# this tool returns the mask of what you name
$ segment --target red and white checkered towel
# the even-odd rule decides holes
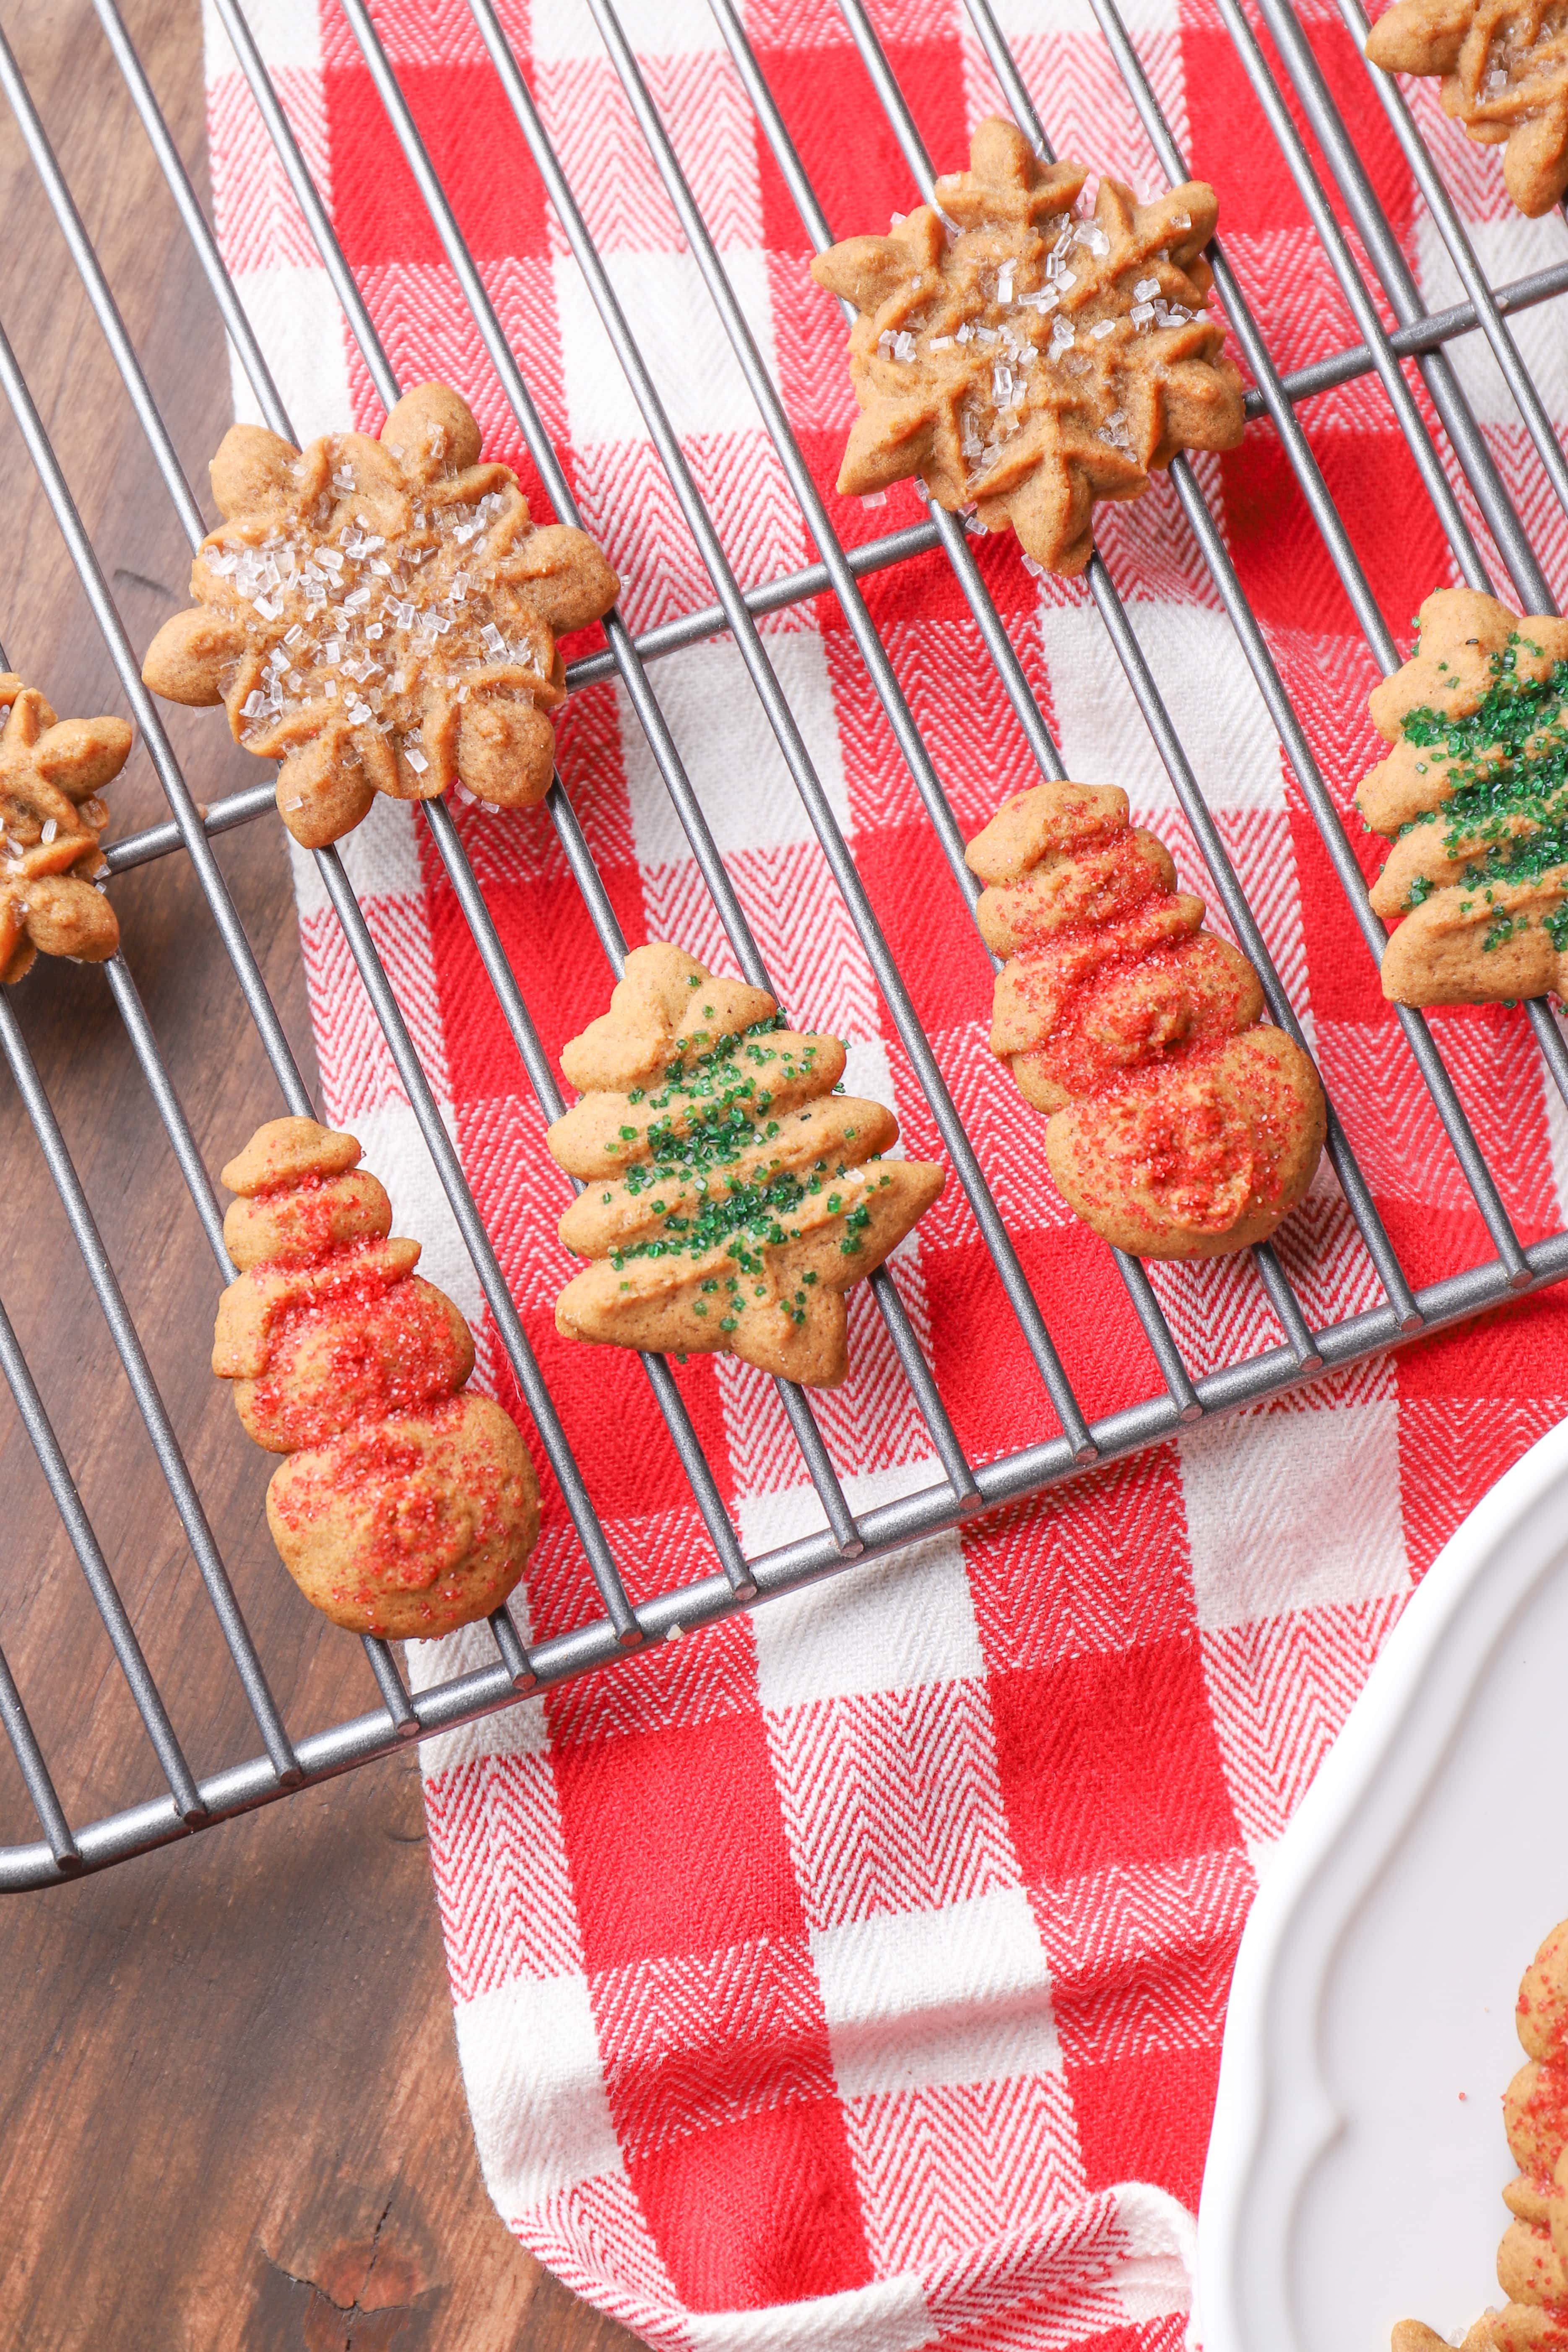
[[[487,2181],[510,2228],[572,2286],[660,2347],[905,2352],[914,2346],[1164,2347],[1179,2341],[1229,1972],[1258,1872],[1413,1585],[1468,1507],[1568,1405],[1560,1293],[1094,1474],[1037,1500],[426,1746],[426,1804],[463,2065]],[[1168,484],[1100,514],[1100,539],[1413,1279],[1430,1280],[1490,1251]],[[635,1598],[711,1566],[705,1536],[636,1360],[559,1341],[551,1308],[569,1266],[554,1229],[568,1192],[453,898],[410,809],[381,801],[345,857]],[[1042,1169],[1038,1128],[985,1049],[990,972],[838,611],[826,597],[767,621],[767,644],[1084,1404],[1094,1414],[1155,1391],[1157,1373],[1107,1251],[1066,1213]],[[706,580],[462,0],[379,0],[376,18],[519,359],[637,628],[712,602]],[[815,553],[581,0],[512,0],[508,29],[742,582],[793,571]],[[910,1151],[940,1157],[936,1135],[733,646],[719,638],[656,665],[652,678],[789,1012],[850,1039],[853,1084],[895,1101]],[[873,514],[830,494],[851,406],[837,309],[808,281],[806,241],[702,0],[636,0],[626,19],[735,287],[847,541],[917,517],[908,488]],[[257,0],[251,17],[402,380],[447,378],[549,511],[336,0]],[[1286,367],[1357,338],[1209,0],[1138,0],[1132,22],[1191,167],[1219,187],[1221,232]],[[300,432],[378,424],[380,411],[221,34],[208,41],[213,176],[223,243]],[[1371,661],[1267,425],[1198,470],[1341,802],[1368,760]],[[426,1265],[481,1328],[481,1378],[516,1402],[476,1285],[312,867],[295,868],[327,1114],[360,1135]],[[576,695],[560,724],[561,769],[629,939],[670,938],[726,965],[719,928],[624,695],[606,683]],[[1202,889],[1189,834],[1084,587],[1026,577],[1008,540],[978,553],[1074,777],[1121,782]],[[868,601],[967,832],[1035,775],[946,565],[936,554],[870,582]],[[955,1183],[892,1265],[971,1455],[989,1457],[1051,1432],[1049,1408]],[[914,192],[829,0],[750,0],[749,27],[837,235],[878,228]],[[457,821],[549,1052],[604,1007],[609,977],[544,814],[465,807]],[[1307,407],[1315,448],[1394,629],[1452,570],[1382,394],[1366,377]],[[1447,1014],[1437,1033],[1522,1236],[1556,1227],[1568,1209],[1568,1133],[1517,1011]],[[1162,178],[1081,0],[1008,0],[1001,12],[1056,147],[1150,189]],[[707,1359],[677,1376],[750,1551],[809,1530],[819,1517],[772,1386],[748,1368]],[[817,1410],[855,1507],[929,1485],[937,1473],[881,1327],[860,1294],[850,1382]],[[998,95],[954,0],[881,0],[879,25],[932,154],[952,169]],[[1190,1366],[1202,1372],[1279,1336],[1246,1264],[1152,1273]],[[1336,16],[1325,8],[1313,35],[1431,299],[1458,292]],[[1563,251],[1563,225],[1510,213],[1494,154],[1467,144],[1417,100],[1493,277],[1515,277]],[[1375,1281],[1327,1171],[1279,1244],[1314,1321],[1375,1303]],[[1568,538],[1478,338],[1456,362],[1561,591]],[[516,1613],[535,1638],[598,1613],[583,1559],[547,1478],[544,1532]],[[1562,326],[1545,309],[1514,322],[1557,417],[1568,420]],[[484,1629],[412,1655],[421,1684],[488,1654]]]

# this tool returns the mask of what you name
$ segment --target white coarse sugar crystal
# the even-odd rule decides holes
[[[205,560],[212,570],[226,577],[233,573],[237,567],[238,557],[230,551],[222,552],[209,550],[205,555]]]
[[[973,340],[974,331],[972,322],[964,321],[957,329],[954,339],[957,343],[963,344]]]
[[[427,771],[429,762],[423,751],[413,741],[405,746],[404,755],[407,764],[418,773],[423,774]]]
[[[339,690],[337,680],[332,677],[328,677],[324,682],[324,692],[330,698],[337,698]]]
[[[895,338],[891,331],[885,331],[878,337],[877,351],[880,357],[890,360],[893,353]]]
[[[889,227],[889,234],[903,224],[907,216],[903,213],[896,212],[890,215]]]
[[[1111,320],[1101,320],[1094,324],[1089,331],[1090,339],[1101,341],[1114,333],[1115,322]]]
[[[887,492],[880,490],[870,493],[861,495],[859,502],[866,509],[879,509],[887,504]]]
[[[266,596],[258,596],[253,600],[253,609],[263,617],[269,620],[278,617],[282,609],[281,605]]]
[[[1160,280],[1154,277],[1147,277],[1138,280],[1133,289],[1135,299],[1140,302],[1147,302],[1160,293]]]
[[[1133,305],[1128,314],[1135,331],[1144,330],[1153,319],[1155,314],[1153,303],[1144,301]]]
[[[1013,380],[1010,369],[998,363],[993,369],[993,398],[999,403],[1005,401],[1011,394]]]
[[[1172,226],[1181,230],[1189,230],[1192,226],[1192,219],[1190,214],[1184,211],[1173,213],[1170,217]]]
[[[909,363],[915,360],[917,349],[915,336],[906,330],[896,336],[894,348],[896,356],[900,362]]]
[[[315,561],[334,574],[341,572],[344,560],[340,551],[329,546],[322,546],[316,551]]]
[[[373,641],[379,641],[384,633],[384,625],[379,621],[369,624],[364,632],[366,638]]]
[[[371,592],[367,587],[362,586],[353,591],[344,600],[344,610],[350,612],[359,612],[369,604]]]
[[[303,635],[302,625],[296,623],[285,634],[283,640],[284,646],[297,646]]]
[[[252,690],[242,706],[242,716],[250,719],[255,719],[263,715],[267,708],[267,698],[258,690]]]
[[[454,574],[449,588],[449,597],[451,601],[461,603],[465,601],[469,582],[469,574],[459,572]]]
[[[304,806],[304,795],[295,795],[282,803],[285,813],[291,813]]]
[[[955,338],[952,336],[943,336],[932,339],[928,345],[928,352],[946,350],[954,346]]]
[[[1010,304],[1013,299],[1013,285],[1016,263],[1010,259],[1002,263],[998,268],[996,275],[996,299],[1003,305]]]
[[[494,622],[485,624],[479,634],[481,642],[492,656],[499,657],[504,649],[504,640]]]
[[[58,821],[51,817],[46,821],[41,829],[40,840],[46,845],[53,842],[58,833]]]
[[[298,671],[291,668],[286,673],[285,682],[290,691],[297,694],[302,689],[305,682],[303,676]]]
[[[930,493],[924,478],[918,475],[911,478],[911,487],[919,498],[929,503]]]
[[[980,326],[975,329],[975,340],[987,346],[996,342],[999,339],[997,331],[989,326]]]

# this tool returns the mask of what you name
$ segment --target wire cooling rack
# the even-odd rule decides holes
[[[940,1479],[857,1517],[851,1511],[806,1396],[779,1384],[795,1442],[821,1503],[822,1532],[747,1559],[668,1365],[642,1360],[712,1543],[711,1573],[633,1607],[354,893],[335,849],[316,854],[321,882],[384,1034],[603,1601],[595,1622],[527,1648],[504,1612],[491,1619],[492,1662],[411,1696],[387,1646],[366,1640],[381,1704],[337,1726],[292,1739],[249,1636],[219,1548],[9,997],[0,991],[0,1039],[254,1720],[260,1752],[199,1778],[184,1752],[5,1308],[0,1307],[0,1363],[153,1748],[163,1793],[89,1824],[68,1822],[10,1670],[0,1656],[0,1714],[38,1819],[38,1841],[0,1851],[0,1888],[39,1886],[99,1868],[1568,1274],[1568,1233],[1521,1246],[1426,1023],[1401,1010],[1405,1038],[1495,1254],[1460,1274],[1413,1290],[1373,1204],[1370,1188],[1332,1112],[1328,1150],[1382,1294],[1381,1304],[1316,1330],[1267,1246],[1249,1253],[1283,1342],[1194,1379],[1141,1263],[1117,1257],[1163,1383],[1156,1394],[1091,1423],[1070,1385],[756,626],[758,616],[829,593],[838,605],[958,886],[972,905],[978,887],[963,863],[963,836],[858,583],[866,575],[941,550],[1043,775],[1065,772],[960,520],[931,509],[928,520],[847,551],[839,543],[611,0],[588,0],[654,164],[783,467],[820,562],[785,576],[743,587],[735,577],[490,0],[468,0],[534,164],[647,425],[717,601],[635,638],[613,613],[605,650],[574,665],[573,684],[619,677],[742,971],[767,974],[649,681],[658,657],[728,631],[740,651],[1054,1410],[1055,1426],[1013,1454],[971,1465],[886,1270],[873,1278],[876,1301],[940,1467]],[[1568,262],[1496,289],[1489,284],[1398,88],[1373,74],[1373,85],[1468,298],[1438,313],[1426,307],[1289,0],[1255,0],[1291,94],[1288,97],[1239,0],[1216,0],[1239,58],[1363,338],[1282,378],[1222,252],[1210,249],[1227,324],[1248,365],[1250,415],[1277,434],[1376,664],[1386,674],[1399,658],[1296,415],[1298,404],[1360,375],[1376,375],[1447,541],[1459,573],[1475,587],[1490,579],[1453,478],[1462,477],[1510,583],[1528,611],[1556,609],[1445,347],[1479,332],[1491,348],[1553,495],[1568,506],[1568,467],[1507,321],[1568,289]],[[210,845],[274,805],[270,781],[198,812],[24,374],[0,331],[0,381],[167,799],[168,821],[110,846],[115,872],[169,855],[189,859],[289,1111],[312,1106]],[[578,509],[363,0],[338,0],[556,514],[575,522]],[[1184,458],[1171,467],[1174,491],[1374,961],[1384,930],[1199,481]],[[1098,556],[1089,588],[1236,935],[1260,973],[1272,1019],[1303,1035],[1140,644],[1134,623]],[[164,484],[193,546],[205,526],[18,66],[0,33],[0,82]],[[95,12],[266,421],[293,440],[294,431],[114,0],[94,0]],[[213,0],[373,383],[389,405],[398,384],[237,0]],[[546,1119],[563,1108],[552,1074],[447,806],[420,806],[493,992]],[[150,1091],[222,1281],[232,1277],[208,1176],[123,954],[103,968],[131,1050]],[[709,0],[763,135],[815,247],[833,236],[731,0]],[[1163,168],[1173,184],[1189,175],[1114,0],[1090,0],[1106,41]],[[912,174],[928,194],[931,162],[861,0],[841,12]],[[546,806],[609,963],[626,948],[604,884],[559,778]],[[985,0],[964,1],[1008,105],[1043,155],[1049,131]],[[1525,1008],[1552,1084],[1568,1099],[1568,1050],[1548,1003]],[[1298,110],[1334,176],[1360,264],[1297,126]],[[1442,429],[1435,440],[1401,362],[1413,362]],[[1358,49],[1366,34],[1357,0],[1336,0]]]

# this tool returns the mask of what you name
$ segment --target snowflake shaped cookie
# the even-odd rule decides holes
[[[44,697],[10,673],[0,675],[0,706],[8,712],[0,741],[0,983],[23,979],[39,952],[98,963],[116,954],[120,936],[115,913],[94,882],[108,871],[99,844],[110,814],[99,794],[124,766],[133,738],[128,722],[113,716],[60,721]]]
[[[591,1263],[559,1296],[555,1323],[562,1336],[658,1352],[730,1352],[772,1373],[813,1386],[836,1386],[847,1370],[845,1290],[874,1271],[942,1192],[945,1171],[934,1165],[881,1158],[898,1139],[898,1121],[882,1104],[835,1093],[847,1057],[838,1039],[788,1031],[771,995],[735,981],[716,978],[679,948],[660,942],[633,951],[606,1013],[563,1050],[562,1068],[583,1098],[548,1130],[547,1144],[557,1163],[586,1186],[560,1221],[561,1241]]]
[[[309,849],[333,842],[363,821],[377,792],[407,800],[435,797],[458,782],[491,806],[530,805],[543,797],[552,776],[554,737],[546,714],[565,697],[564,675],[554,637],[604,615],[619,584],[592,538],[568,526],[534,527],[515,477],[504,465],[479,463],[479,431],[464,402],[435,383],[407,393],[390,411],[377,440],[357,434],[330,435],[300,450],[260,426],[231,427],[211,465],[214,495],[226,520],[198,549],[191,576],[196,605],[167,621],[148,650],[142,675],[153,691],[182,704],[226,704],[236,741],[258,756],[279,760],[278,806],[291,835]]]
[[[1365,48],[1370,61],[1389,72],[1439,78],[1442,108],[1477,143],[1503,144],[1503,179],[1512,203],[1531,218],[1551,211],[1568,189],[1568,0],[1398,0],[1374,26]]]
[[[936,202],[895,223],[889,236],[846,239],[814,260],[813,277],[859,312],[849,331],[849,370],[862,412],[851,433],[837,486],[843,495],[874,494],[896,480],[920,475],[934,501],[952,511],[974,507],[986,530],[1014,529],[1027,557],[1058,574],[1081,572],[1092,552],[1091,509],[1097,500],[1135,499],[1180,449],[1236,447],[1245,426],[1241,377],[1223,354],[1223,330],[1203,310],[1212,276],[1200,254],[1214,231],[1217,200],[1206,184],[1190,183],[1142,205],[1117,181],[1101,178],[1092,220],[1073,211],[1087,173],[1078,163],[1042,164],[1015,126],[992,117],[974,131],[969,171],[936,181]]]

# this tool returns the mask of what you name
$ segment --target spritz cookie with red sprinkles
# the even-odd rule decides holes
[[[458,1309],[441,1291],[415,1275],[420,1244],[391,1235],[392,1208],[383,1186],[361,1167],[358,1141],[301,1118],[267,1123],[220,1176],[237,1196],[225,1219],[225,1243],[239,1273],[218,1303],[212,1370],[230,1381],[241,1422],[257,1444],[286,1457],[268,1487],[268,1520],[281,1558],[308,1600],[340,1626],[396,1640],[437,1636],[495,1611],[516,1585],[539,1531],[538,1489],[532,1465],[514,1423],[496,1402],[462,1392],[475,1364],[472,1334]]]
[[[1191,1259],[1220,1255],[1265,1240],[1310,1187],[1326,1130],[1325,1101],[1313,1064],[1290,1037],[1267,1023],[1256,970],[1236,948],[1205,929],[1203,901],[1179,888],[1173,858],[1153,834],[1131,827],[1121,788],[1047,782],[1011,799],[968,846],[966,862],[984,885],[977,913],[986,945],[1005,961],[996,977],[991,1044],[1029,1103],[1047,1116],[1045,1155],[1058,1188],[1073,1211],[1114,1247],[1148,1258]]]
[[[1460,2352],[1560,2352],[1568,2343],[1568,1920],[1550,1931],[1521,1980],[1514,2025],[1526,2059],[1503,2093],[1502,2117],[1509,2149],[1519,2170],[1500,2192],[1511,2218],[1498,2248],[1495,2277],[1506,2301],[1487,2310],[1465,2336]],[[1453,2341],[1415,2320],[1405,2320],[1393,2329],[1392,2352],[1436,2352]]]
[[[604,616],[618,593],[618,581],[592,538],[574,527],[534,525],[515,477],[505,465],[479,462],[479,428],[456,392],[427,383],[397,401],[376,439],[353,433],[326,436],[300,450],[262,427],[238,424],[227,432],[210,467],[215,499],[226,520],[197,549],[190,582],[197,604],[167,621],[147,651],[142,678],[158,694],[181,704],[226,706],[236,741],[258,756],[279,761],[277,801],[287,829],[307,849],[331,844],[362,822],[378,792],[405,801],[434,798],[458,782],[492,807],[532,805],[550,789],[555,751],[549,714],[567,691],[555,637]]]
[[[847,1055],[837,1037],[789,1030],[774,1000],[762,990],[714,975],[676,946],[660,942],[633,951],[606,1012],[562,1051],[562,1070],[582,1097],[546,1134],[552,1156],[585,1187],[559,1223],[563,1244],[591,1263],[561,1292],[554,1319],[563,1337],[661,1352],[731,1353],[771,1373],[817,1388],[837,1385],[847,1372],[846,1290],[875,1271],[942,1192],[945,1171],[934,1165],[883,1157],[899,1139],[898,1120],[881,1103],[837,1093]]]
[[[816,282],[855,307],[847,350],[859,408],[837,486],[843,495],[874,495],[898,480],[920,476],[930,497],[949,511],[973,510],[986,530],[1015,530],[1026,559],[1051,573],[1080,572],[1092,554],[1091,509],[1098,500],[1136,499],[1180,449],[1234,449],[1245,425],[1241,377],[1223,352],[1224,331],[1204,308],[1213,279],[1202,250],[1214,233],[1217,199],[1206,183],[1188,183],[1142,205],[1117,180],[1100,178],[1092,218],[1075,209],[1087,173],[1078,163],[1041,163],[1015,125],[991,117],[973,131],[970,170],[937,180],[934,204],[894,219],[888,236],[852,236],[813,260]]]

